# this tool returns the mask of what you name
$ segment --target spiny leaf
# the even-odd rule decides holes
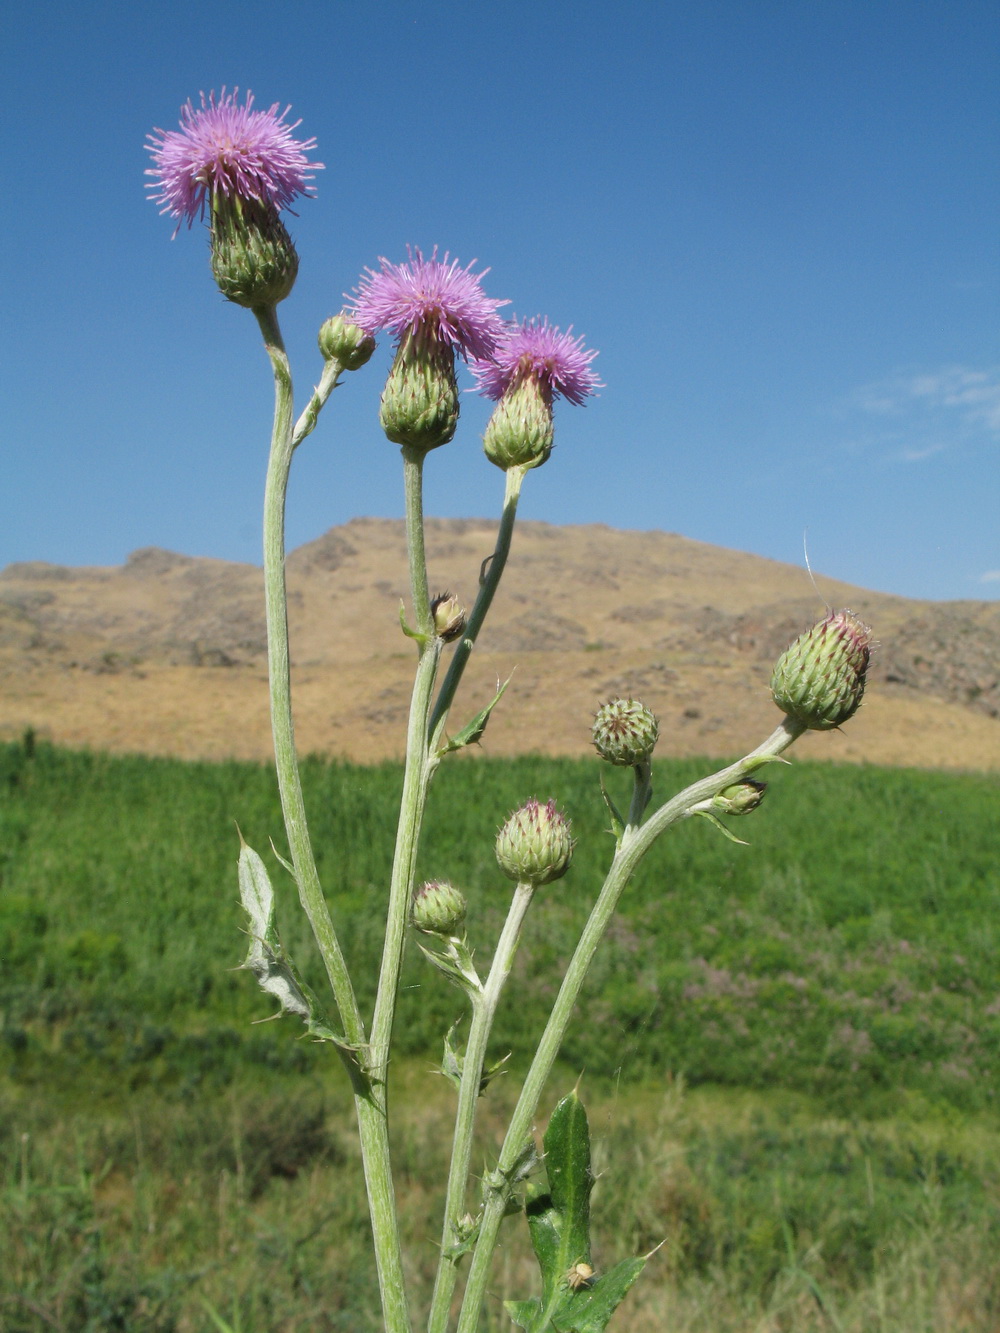
[[[739,838],[726,827],[715,814],[707,810],[693,810],[691,813],[708,819],[717,829],[723,833],[726,838],[733,842],[743,846],[750,845],[747,841]]]
[[[454,737],[448,740],[438,751],[439,756],[458,750],[472,744],[476,744],[481,740],[493,710],[503,695],[513,677],[508,677],[498,689],[490,703],[482,710]]]

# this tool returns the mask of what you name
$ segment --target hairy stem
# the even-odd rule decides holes
[[[509,554],[520,492],[527,469],[523,467],[513,467],[506,472],[504,504],[494,552],[483,564],[478,595],[461,639],[456,643],[450,664],[436,701],[430,724],[431,752],[438,750],[442,732],[466,665],[490,607],[504,571]]]
[[[806,729],[786,717],[766,741],[743,759],[685,789],[657,811],[644,826],[629,824],[624,833],[600,894],[577,945],[520,1094],[498,1159],[497,1178],[511,1172],[519,1159],[530,1134],[539,1101],[560,1048],[591,961],[625,888],[641,859],[658,836],[672,824],[687,816],[696,804],[751,773],[763,761],[783,753]],[[456,1333],[475,1333],[499,1231],[508,1200],[506,1191],[496,1188],[488,1195]],[[636,798],[644,776],[636,770]],[[634,797],[630,819],[639,803]]]
[[[274,308],[255,310],[274,372],[275,411],[264,503],[264,575],[272,729],[280,799],[300,900],[311,925],[324,962],[348,1045],[359,1050],[365,1044],[365,1032],[356,997],[319,879],[309,837],[294,740],[290,677],[285,570],[285,507],[293,449],[315,423],[317,413],[336,384],[340,369],[328,362],[323,381],[296,431],[292,426],[293,400],[291,372]],[[401,1253],[389,1161],[387,1126],[356,1059],[341,1049],[354,1091],[385,1324],[388,1333],[409,1333],[410,1325],[406,1310]]]
[[[428,744],[428,716],[443,641],[434,634],[428,591],[423,525],[422,488],[423,451],[403,445],[407,545],[419,657],[410,704],[403,788],[391,876],[384,945],[371,1031],[370,1069],[383,1101],[386,1095],[385,1082],[410,902],[412,897],[417,851],[428,786],[436,764],[430,754]]]
[[[470,1166],[474,1127],[488,1040],[499,999],[510,972],[517,949],[523,922],[534,892],[532,884],[518,883],[506,921],[495,951],[489,975],[482,991],[473,997],[473,1016],[464,1057],[456,1116],[441,1243],[442,1253],[437,1273],[427,1333],[446,1333],[452,1298],[458,1275],[457,1259],[449,1257],[448,1250],[460,1239],[455,1225],[463,1210]]]

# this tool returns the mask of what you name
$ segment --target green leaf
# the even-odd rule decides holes
[[[600,784],[602,796],[611,816],[612,826],[612,832],[616,839],[616,843],[620,843],[626,827],[625,821],[606,788],[603,773],[600,776]]]
[[[566,1261],[560,1271],[565,1272],[572,1264],[590,1261],[590,1195],[593,1185],[588,1121],[583,1105],[575,1090],[558,1104],[553,1113],[543,1140],[546,1170],[552,1207],[560,1217],[561,1252]]]
[[[476,743],[481,740],[492,712],[507,688],[512,677],[508,677],[499,687],[492,701],[482,710],[454,737],[448,740],[438,751],[438,757]]]
[[[541,1311],[541,1302],[536,1298],[522,1301],[509,1300],[504,1302],[505,1311],[517,1327],[527,1330],[533,1329]]]
[[[422,645],[428,643],[428,636],[418,631],[411,628],[407,623],[405,605],[401,599],[399,609],[399,619],[401,628],[403,632],[407,637],[416,641]]]
[[[601,1277],[591,1269],[590,1228],[590,1196],[593,1184],[588,1123],[585,1111],[575,1090],[556,1106],[543,1140],[548,1189],[529,1186],[525,1208],[532,1244],[542,1272],[542,1299],[504,1302],[506,1311],[515,1324],[531,1333],[601,1333],[646,1263],[648,1255],[623,1261]]]
[[[274,893],[265,864],[258,854],[246,844],[240,831],[240,850],[238,864],[239,887],[242,905],[248,916],[251,940],[247,963],[257,957],[262,957],[265,945],[273,942]]]
[[[261,857],[245,843],[241,833],[238,872],[241,901],[248,918],[250,941],[247,955],[242,967],[252,973],[263,990],[277,1000],[282,1012],[292,1013],[303,1019],[310,1034],[320,1040],[327,1040],[352,1053],[358,1050],[330,1026],[313,992],[300,977],[292,961],[285,952],[274,926],[274,893],[266,867]]]
[[[482,993],[482,985],[474,964],[473,957],[466,940],[455,937],[435,937],[425,936],[417,940],[420,950],[430,962],[473,1000]]]
[[[443,1057],[440,1072],[458,1089],[461,1085],[462,1072],[464,1064],[464,1055],[460,1054],[453,1040],[454,1035],[459,1025],[461,1020],[457,1020],[451,1027],[445,1035]]]
[[[715,814],[707,810],[693,809],[691,813],[708,819],[717,829],[723,833],[726,838],[733,842],[743,846],[750,845],[747,841],[739,838],[726,827]]]

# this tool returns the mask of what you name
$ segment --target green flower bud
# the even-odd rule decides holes
[[[603,705],[597,712],[592,728],[592,741],[602,758],[617,766],[633,766],[648,762],[658,739],[658,722],[652,711],[639,701],[630,699],[615,699]]]
[[[326,320],[320,329],[318,338],[320,351],[325,360],[335,360],[347,371],[354,371],[362,367],[371,357],[377,345],[374,337],[349,320],[342,313]]]
[[[274,206],[216,191],[212,197],[211,246],[212,271],[218,286],[227,300],[250,309],[272,307],[289,295],[294,285],[298,269],[298,257],[293,243]]]
[[[850,610],[842,610],[831,614],[796,639],[777,662],[772,673],[771,690],[774,702],[787,715],[810,729],[825,730],[839,727],[856,712],[863,698],[872,642],[871,630]]]
[[[456,934],[464,921],[466,913],[466,901],[462,893],[445,881],[430,881],[423,884],[414,895],[411,917],[413,926],[421,932],[449,937]]]
[[[547,401],[541,385],[534,376],[525,376],[505,393],[495,407],[484,435],[484,451],[492,463],[505,470],[515,466],[537,467],[549,458],[553,444],[554,432],[551,401]]]
[[[711,802],[712,808],[717,813],[733,816],[746,814],[757,808],[764,799],[767,784],[750,777],[727,787],[713,797]]]
[[[426,451],[449,442],[454,436],[459,414],[459,401],[453,347],[436,339],[410,334],[405,337],[398,349],[381,398],[380,422],[388,439],[399,444]]]
[[[436,596],[431,602],[431,611],[437,636],[445,642],[451,642],[461,636],[465,629],[467,621],[466,610],[454,595],[447,591]]]
[[[557,808],[553,799],[543,806],[534,798],[513,812],[499,832],[496,844],[496,858],[503,872],[511,879],[536,886],[546,884],[563,876],[569,867],[574,847],[569,820]]]

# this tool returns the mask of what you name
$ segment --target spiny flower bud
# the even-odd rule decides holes
[[[602,758],[617,766],[633,766],[648,762],[658,738],[658,722],[652,711],[639,701],[631,699],[615,699],[603,705],[597,712],[592,728],[592,741]]]
[[[452,593],[446,591],[431,600],[431,612],[437,636],[445,642],[452,642],[464,632],[467,621],[466,610]]]
[[[445,881],[430,881],[423,884],[414,895],[411,918],[415,928],[425,933],[452,936],[456,934],[464,921],[466,913],[466,901],[461,892]]]
[[[863,698],[872,642],[871,630],[852,612],[847,609],[831,613],[794,641],[774,666],[771,681],[771,692],[775,703],[785,714],[810,729],[825,730],[839,727],[856,712]]]
[[[554,799],[542,805],[534,798],[513,812],[499,832],[496,844],[496,858],[503,872],[511,879],[536,886],[546,884],[563,876],[569,867],[574,847],[569,820],[557,809]]]
[[[485,455],[504,471],[516,466],[535,467],[544,463],[550,455],[554,436],[551,396],[547,399],[542,387],[537,380],[529,376],[518,381],[504,394],[493,411],[483,438]]]
[[[273,307],[291,293],[298,271],[298,256],[290,237],[273,206],[235,195],[214,194],[211,203],[211,262],[213,274],[222,294],[230,301],[250,309]]]
[[[380,422],[387,437],[392,442],[426,451],[449,442],[454,436],[459,414],[459,403],[454,350],[450,345],[428,337],[415,334],[406,336],[397,350],[381,399]]]
[[[341,314],[326,320],[320,328],[318,339],[321,353],[325,360],[336,360],[345,371],[354,371],[362,367],[371,358],[376,346],[375,338]]]
[[[725,788],[714,796],[711,803],[714,811],[721,814],[733,816],[746,814],[757,808],[764,799],[767,784],[751,778],[747,778]]]

